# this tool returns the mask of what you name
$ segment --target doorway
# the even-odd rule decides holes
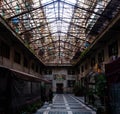
[[[56,93],[61,94],[63,93],[63,83],[58,83],[60,84],[56,84]]]

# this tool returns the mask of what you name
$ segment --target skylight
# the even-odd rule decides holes
[[[118,3],[114,0],[4,0],[0,1],[0,14],[6,21],[16,32],[21,38],[38,56],[44,63],[70,63],[71,59],[75,58],[76,60],[76,53],[84,51],[87,48],[93,43],[96,38],[96,35],[102,31],[107,25],[109,20],[115,16],[119,10],[119,3]]]
[[[48,23],[50,23],[52,24],[49,24],[49,28],[51,32],[51,33],[58,32],[63,32],[67,33],[70,23],[73,13],[74,7],[68,4],[66,4],[64,2],[68,3],[67,2],[72,4],[75,5],[76,1],[77,0],[43,0],[41,1],[42,5],[45,5],[47,6],[44,7],[44,10],[47,20]],[[45,4],[47,4],[52,3],[50,2],[53,2],[53,4],[48,5]]]

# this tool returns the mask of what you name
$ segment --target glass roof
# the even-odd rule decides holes
[[[96,36],[103,30],[104,30],[107,25],[108,25],[110,20],[117,14],[119,7],[119,0],[1,0],[0,3],[0,15],[2,16],[21,38],[27,46],[28,46],[41,58],[44,63],[58,63],[56,64],[70,63],[71,60],[77,57],[77,53],[83,51],[87,48],[96,40]]]

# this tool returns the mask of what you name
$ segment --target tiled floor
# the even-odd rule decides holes
[[[78,100],[73,96],[69,94],[56,94],[53,99],[53,103],[49,104],[50,103],[45,103],[43,107],[38,110],[35,114],[96,114],[95,111],[92,110],[88,107]]]

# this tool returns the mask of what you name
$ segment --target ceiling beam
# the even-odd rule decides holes
[[[43,24],[42,25],[31,28],[30,29],[25,31],[19,34],[22,35],[35,29],[39,28],[48,24],[47,22]],[[56,21],[57,20],[54,20],[50,22],[48,23],[52,23]]]
[[[74,36],[68,32],[68,33],[61,31],[60,30],[61,33],[66,34],[77,39],[78,40],[87,41],[84,39],[82,39],[78,37]]]
[[[29,44],[38,40],[40,40],[44,38],[52,35],[57,33],[61,33],[66,34],[77,39],[78,40],[87,41],[84,39],[82,39],[72,35],[69,33],[64,32],[60,31],[58,31],[50,34],[37,39],[35,39],[29,42]]]
[[[69,3],[65,1],[60,1],[68,5],[75,7],[77,10],[77,8],[88,12],[91,13],[104,17],[108,18],[108,19],[110,18],[106,15],[101,14],[89,9],[82,7],[81,7],[77,4],[74,5],[74,4]]]
[[[39,47],[36,49],[34,50],[37,50],[41,48],[45,47],[57,42],[59,43],[59,40],[55,40],[57,41],[54,41],[45,45],[43,45],[40,47]],[[79,46],[72,44],[71,43],[66,41],[60,40],[60,42],[66,43],[75,47],[80,48],[82,46]]]
[[[38,9],[42,9],[47,6],[53,4],[57,2],[57,0],[52,2],[51,2],[41,6],[34,8],[28,10],[15,15],[8,18],[7,19],[7,20],[11,20],[13,18],[23,15],[27,13],[29,13]]]
[[[78,48],[79,48],[81,47],[73,44],[71,44],[71,43],[66,41],[60,40],[60,41],[64,43],[68,43],[68,44]]]
[[[87,28],[76,24],[72,22],[68,22],[64,20],[61,21],[71,24],[69,25],[73,25],[79,27],[77,28],[87,29]]]
[[[59,54],[59,51],[56,51],[55,53],[53,53],[43,56],[43,58],[49,57],[49,56],[55,56],[56,57],[55,55],[58,55]],[[69,56],[71,55],[65,52],[63,53],[68,56],[66,56],[70,58]],[[72,58],[72,57],[71,58]]]
[[[41,40],[42,39],[50,36],[57,33],[58,32],[53,32],[55,33],[49,33],[49,35],[43,36],[37,39],[35,39],[29,42],[29,44],[30,44],[38,40]]]

